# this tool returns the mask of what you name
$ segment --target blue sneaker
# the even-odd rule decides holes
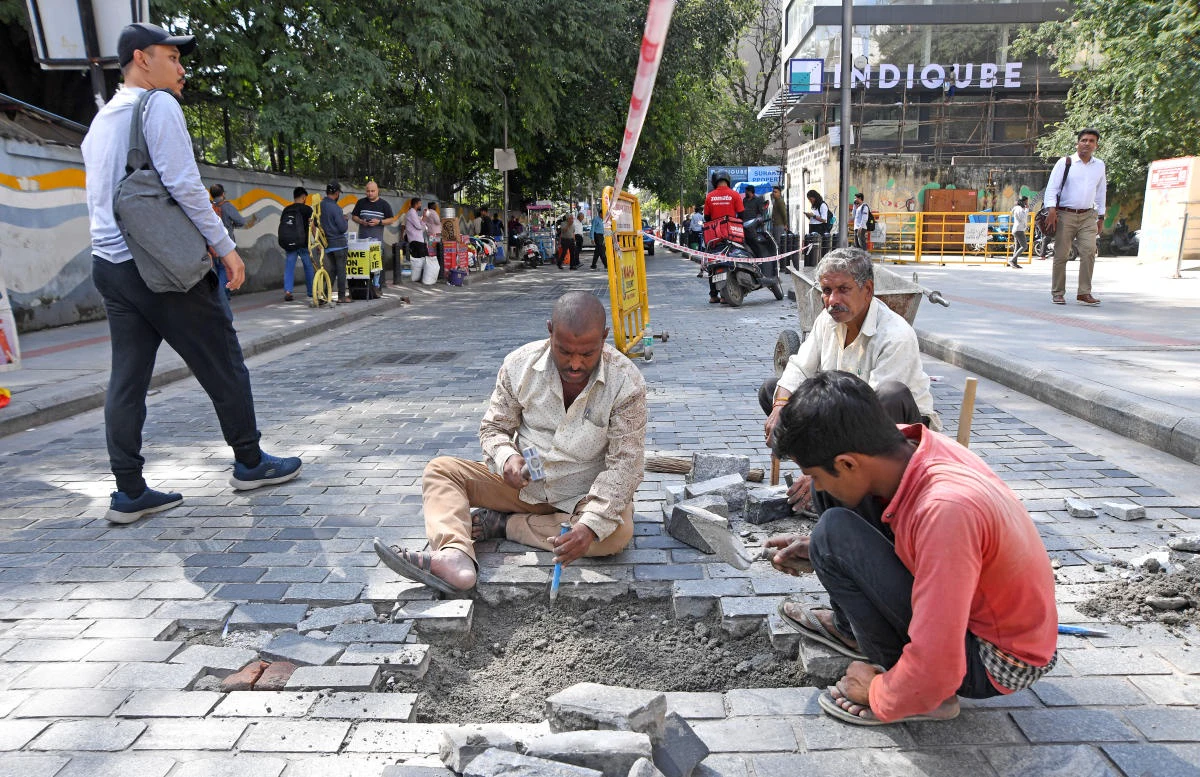
[[[235,461],[234,471],[229,483],[235,490],[250,490],[265,486],[286,482],[296,477],[301,469],[302,463],[298,457],[278,458],[262,452],[260,464],[252,468]]]
[[[132,499],[123,492],[119,491],[112,492],[109,509],[105,517],[111,524],[131,524],[146,515],[167,510],[182,503],[184,497],[179,493],[172,493],[162,492],[147,488],[143,494],[136,499]]]

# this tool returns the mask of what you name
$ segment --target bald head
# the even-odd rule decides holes
[[[607,335],[606,312],[602,304],[595,295],[582,291],[571,291],[558,298],[553,308],[550,324],[552,330],[564,331],[576,335],[583,335],[595,332],[603,332],[602,338]]]

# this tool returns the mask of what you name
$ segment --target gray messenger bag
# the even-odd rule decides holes
[[[115,220],[129,248],[140,276],[150,289],[156,293],[187,292],[212,269],[205,238],[163,184],[159,172],[153,168],[144,134],[142,117],[147,99],[155,92],[170,92],[164,88],[145,91],[136,100],[130,125],[130,138],[125,177],[116,185],[113,204]]]

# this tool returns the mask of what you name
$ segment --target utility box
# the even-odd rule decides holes
[[[1154,161],[1149,168],[1142,216],[1138,257],[1143,260],[1187,260],[1200,258],[1200,156]]]

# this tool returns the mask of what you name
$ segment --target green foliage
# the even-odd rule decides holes
[[[1143,193],[1148,164],[1156,159],[1200,154],[1200,135],[1194,130],[1200,117],[1200,8],[1199,0],[1072,0],[1073,14],[1067,21],[1043,25],[1036,31],[1023,34],[1016,44],[1018,52],[1049,50],[1053,54],[1057,71],[1075,78],[1066,102],[1066,119],[1039,142],[1039,151],[1048,159],[1073,151],[1076,130],[1093,126],[1102,133],[1099,155],[1106,163],[1110,188],[1118,198]]]

